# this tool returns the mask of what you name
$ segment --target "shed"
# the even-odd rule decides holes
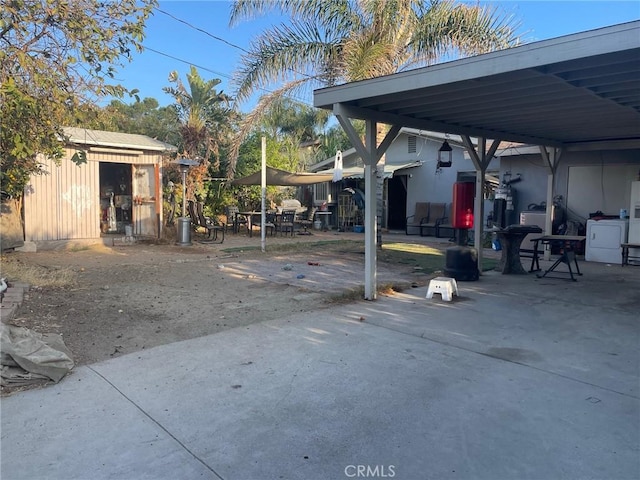
[[[168,154],[176,151],[176,147],[143,135],[121,133],[69,127],[64,129],[66,138],[65,154],[59,165],[43,157],[39,159],[46,174],[32,176],[24,194],[24,215],[25,249],[35,250],[67,243],[98,243],[113,244],[117,238],[157,238],[161,235],[162,221],[162,160]],[[84,151],[88,162],[78,165],[70,160],[77,151]]]

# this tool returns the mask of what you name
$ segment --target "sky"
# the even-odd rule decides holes
[[[191,64],[197,67],[201,76],[207,80],[217,78],[221,80],[217,90],[233,96],[232,77],[239,64],[241,56],[256,36],[271,25],[279,23],[282,19],[274,15],[244,22],[234,27],[229,27],[230,2],[225,0],[201,0],[197,1],[167,0],[159,2],[159,10],[148,20],[143,53],[135,54],[132,62],[119,69],[115,80],[130,89],[138,89],[140,98],[153,97],[163,106],[172,103],[172,97],[162,91],[163,87],[171,86],[168,78],[170,71],[177,71],[184,83]],[[541,0],[509,1],[481,1],[481,3],[494,5],[508,15],[515,15],[520,21],[520,37],[528,43],[640,19],[640,0],[615,1],[578,0],[568,1]],[[245,112],[250,111],[258,95],[238,107]],[[313,100],[310,93],[308,98],[300,99],[311,105]],[[132,100],[123,99],[128,103]]]

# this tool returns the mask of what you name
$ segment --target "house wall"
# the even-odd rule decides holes
[[[99,181],[99,162],[124,163],[138,165],[148,165],[155,170],[154,181],[158,179],[161,156],[153,152],[143,153],[136,155],[122,153],[88,152],[86,164],[75,165],[70,159],[77,152],[77,148],[66,148],[64,157],[59,165],[43,157],[38,158],[47,174],[32,176],[29,185],[25,188],[24,205],[25,241],[34,242],[83,239],[84,240],[100,239],[100,218],[101,214]],[[154,192],[152,204],[161,206],[161,191],[155,182],[152,187]],[[153,233],[157,231],[157,220],[154,212],[163,210],[153,208]]]
[[[620,208],[629,208],[631,182],[640,176],[640,150],[620,150],[597,152],[563,152],[557,169],[554,188],[554,195],[562,195],[564,205],[567,209],[568,219],[585,223],[591,213],[599,210],[608,215],[617,215]],[[508,171],[514,175],[519,172],[524,180],[512,186],[516,192],[516,212],[527,210],[529,204],[546,202],[547,181],[549,170],[542,160],[541,156],[536,154],[506,156],[501,158],[501,175]]]
[[[388,149],[386,158],[387,164],[398,164],[417,160],[422,162],[422,166],[403,170],[403,174],[407,173],[407,216],[414,215],[416,202],[444,203],[448,205],[452,202],[453,184],[458,181],[460,177],[475,179],[475,168],[471,159],[465,157],[463,147],[451,144],[453,150],[451,167],[437,169],[437,161],[438,151],[443,141],[421,137],[416,137],[415,153],[409,153],[408,135],[400,134]],[[494,159],[487,171],[499,170],[499,160]],[[485,204],[485,213],[490,212],[491,204],[488,200]]]

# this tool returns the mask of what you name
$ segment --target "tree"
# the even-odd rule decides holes
[[[103,124],[99,128],[126,133],[139,134],[145,135],[173,145],[180,146],[181,138],[178,128],[179,124],[176,108],[169,107],[160,107],[158,101],[154,98],[149,97],[127,104],[119,100],[112,100],[110,104],[103,108],[101,117],[108,119],[108,123]]]
[[[312,0],[301,1],[281,0],[236,0],[233,4],[230,21],[232,25],[270,11],[277,11],[290,17],[290,21],[266,30],[252,42],[249,52],[243,56],[235,80],[237,85],[236,100],[242,102],[249,98],[256,90],[276,86],[272,93],[262,97],[253,111],[247,118],[247,122],[256,122],[269,103],[284,95],[305,94],[310,89],[376,77],[434,63],[444,58],[477,54],[518,44],[513,19],[500,16],[496,9],[449,0]],[[239,133],[245,134],[251,129],[246,123]]]
[[[187,187],[188,195],[192,196],[202,192],[203,182],[208,173],[210,164],[215,171],[219,168],[221,146],[227,141],[229,135],[230,123],[233,113],[229,107],[229,97],[222,92],[217,92],[215,87],[222,81],[218,79],[205,80],[200,76],[196,68],[192,66],[187,76],[188,89],[178,77],[177,72],[172,72],[169,77],[169,81],[177,85],[173,87],[164,87],[164,91],[174,97],[175,103],[173,104],[179,123],[179,130],[182,141],[182,146],[179,155],[184,158],[198,161],[199,165],[189,169]]]
[[[306,168],[311,153],[312,154],[326,124],[329,118],[329,112],[313,108],[288,98],[282,97],[269,104],[261,119],[258,128],[262,127],[269,138],[279,141],[281,153],[290,160],[282,167],[290,171],[301,171]]]
[[[20,195],[30,175],[41,173],[36,157],[38,152],[56,160],[62,156],[63,125],[74,125],[75,114],[84,106],[94,104],[95,100],[107,94],[120,95],[126,93],[123,87],[110,83],[118,66],[125,60],[131,60],[132,50],[141,50],[145,23],[156,4],[156,0],[121,0],[117,2],[94,0],[4,0],[0,12],[0,132],[0,178],[4,189]]]

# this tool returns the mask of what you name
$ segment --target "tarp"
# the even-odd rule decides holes
[[[333,178],[333,174],[321,173],[293,173],[271,167],[266,167],[266,184],[272,186],[297,186],[308,185],[327,182],[331,182]],[[232,185],[261,185],[261,170],[250,175],[236,179],[231,182]]]
[[[51,380],[58,383],[74,366],[74,362],[60,335],[56,334],[41,334],[30,330],[26,328],[0,323],[1,370],[0,383],[4,386],[13,386],[24,385]]]

